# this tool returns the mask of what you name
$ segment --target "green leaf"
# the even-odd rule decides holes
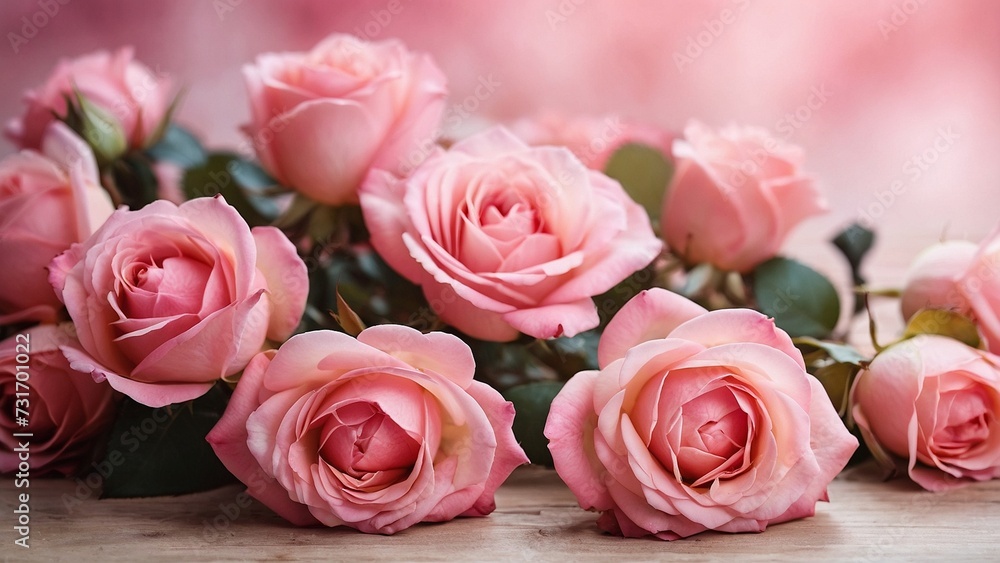
[[[793,337],[810,336],[816,338],[823,338],[830,334],[838,322],[840,310],[839,297],[834,287],[825,277],[802,263],[782,257],[777,257],[759,265],[753,272],[753,291],[758,310],[763,313],[774,318],[777,325]]]
[[[552,456],[548,449],[548,442],[543,433],[545,424],[553,398],[559,393],[563,386],[562,382],[544,381],[519,385],[508,390],[505,394],[505,398],[513,403],[516,411],[513,427],[513,433],[532,463],[553,467]]]
[[[607,162],[604,172],[608,176],[619,181],[625,190],[634,200],[645,208],[651,218],[655,219],[660,216],[662,202],[673,173],[673,166],[660,150],[643,144],[629,143],[618,148]]]
[[[832,403],[841,418],[846,417],[849,406],[850,391],[854,378],[861,369],[858,364],[836,362],[823,366],[815,371],[814,376],[820,381]]]
[[[804,355],[808,353],[810,348],[820,350],[824,356],[829,358],[839,363],[845,363],[860,366],[867,358],[863,355],[855,348],[849,345],[835,342],[823,341],[810,337],[799,337],[793,339],[793,343],[801,349],[806,347],[803,351]]]
[[[257,177],[252,170],[258,167],[252,163],[241,159],[233,153],[214,153],[209,155],[203,164],[186,170],[182,184],[186,196],[190,199],[221,194],[229,204],[236,208],[251,227],[271,224],[271,220],[251,200],[248,193],[260,187],[246,183]]]
[[[229,396],[228,390],[221,384],[214,387],[205,395],[191,402],[153,409],[126,398],[109,438],[108,448],[104,458],[95,468],[104,478],[102,498],[126,498],[184,494],[208,490],[236,481],[218,459],[205,437],[221,417]]]
[[[110,169],[111,175],[116,191],[122,202],[132,210],[137,210],[154,201],[158,198],[158,181],[147,158],[142,153],[132,152],[112,163]]]
[[[207,160],[207,153],[198,139],[189,130],[172,123],[158,142],[146,150],[146,154],[154,161],[165,161],[173,163],[184,169],[201,165]]]
[[[907,339],[922,334],[939,335],[949,337],[964,343],[974,348],[979,348],[981,341],[977,327],[970,319],[953,311],[938,309],[921,309],[912,316],[905,329],[903,339]]]

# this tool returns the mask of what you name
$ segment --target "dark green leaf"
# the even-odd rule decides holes
[[[225,408],[229,393],[221,383],[200,398],[190,402],[154,409],[127,399],[123,405],[110,436],[106,456],[95,468],[104,478],[102,497],[122,498],[183,494],[209,490],[235,481],[204,438],[219,420]]]
[[[172,123],[158,142],[147,150],[146,154],[155,161],[165,161],[173,163],[182,168],[190,168],[203,164],[207,158],[207,154],[200,142],[189,130]]]
[[[259,208],[248,198],[248,191],[256,186],[243,185],[240,180],[246,178],[245,174],[257,166],[230,153],[212,153],[202,165],[190,168],[186,172],[183,179],[183,187],[186,196],[190,199],[221,194],[229,204],[236,208],[251,227],[271,224],[271,219],[263,214]]]
[[[823,386],[834,407],[842,418],[846,415],[849,407],[850,388],[856,375],[861,368],[856,364],[835,362],[824,366],[816,370],[814,374]]]
[[[840,308],[839,296],[831,283],[818,272],[796,261],[781,257],[777,257],[759,265],[753,272],[753,291],[758,310],[774,318],[777,325],[793,337],[808,336],[819,338],[825,337],[833,331],[839,318]]]
[[[974,348],[978,348],[981,342],[977,327],[970,319],[953,311],[936,309],[921,309],[910,318],[903,335],[904,340],[922,334],[939,335],[949,337],[962,342]]]
[[[861,365],[867,358],[860,353],[857,349],[849,345],[835,342],[823,341],[810,337],[800,337],[793,340],[796,346],[803,350],[803,354],[808,354],[812,348],[821,351],[823,355],[837,362],[855,365]]]
[[[553,398],[557,395],[564,385],[560,382],[545,381],[529,383],[511,388],[505,394],[505,398],[513,403],[516,411],[513,427],[513,433],[532,463],[553,467],[551,454],[548,449],[548,442],[543,433],[545,424]]]
[[[133,210],[137,210],[154,201],[158,198],[158,181],[151,167],[151,163],[140,153],[133,152],[117,160],[111,165],[110,172],[117,192],[123,203]]]
[[[673,173],[673,166],[660,150],[643,144],[629,143],[618,148],[608,161],[604,171],[606,175],[619,181],[627,193],[648,212],[651,218],[659,217],[664,195]]]

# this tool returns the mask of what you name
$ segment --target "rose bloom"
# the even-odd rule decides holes
[[[911,265],[906,275],[901,300],[901,307],[904,318],[908,320],[920,309],[951,309],[960,314],[972,316],[968,301],[960,290],[959,281],[963,273],[968,270],[976,255],[977,247],[973,242],[957,240],[938,243],[920,253]]]
[[[494,493],[515,467],[529,461],[512,436],[513,406],[488,385],[473,380],[475,366],[470,348],[455,336],[436,332],[426,334],[398,325],[380,325],[363,330],[356,339],[333,331],[310,332],[291,337],[280,349],[263,352],[250,363],[239,382],[224,415],[207,437],[221,461],[245,484],[252,495],[295,525],[349,526],[365,532],[391,534],[420,522],[440,522],[460,516],[483,516],[495,510]]]
[[[47,282],[49,262],[73,243],[86,239],[114,210],[109,196],[101,186],[96,163],[89,146],[62,123],[54,122],[47,129],[41,154],[32,150],[24,150],[0,160],[0,272],[0,325],[28,321],[52,323],[56,321],[62,304]]]
[[[161,199],[137,211],[117,210],[95,234],[52,261],[50,281],[65,304],[75,324],[83,350],[65,350],[74,369],[87,372],[139,402],[154,407],[190,400],[204,394],[219,378],[239,372],[262,347],[266,339],[281,341],[291,335],[303,313],[308,286],[306,267],[287,238],[273,226],[250,229],[240,215],[220,197],[195,199],[178,206]]]
[[[802,156],[800,149],[776,139],[763,129],[729,127],[716,132],[697,122],[692,122],[684,130],[685,139],[674,141],[673,152],[676,168],[664,200],[661,218],[661,231],[670,249],[689,264],[709,263],[721,269],[745,273],[776,255],[789,232],[804,219],[826,211],[825,201],[812,180],[800,171]]]
[[[284,184],[318,202],[333,205],[358,202],[357,188],[372,166],[399,173],[431,149],[442,114],[447,93],[445,77],[428,55],[411,53],[397,40],[368,43],[349,35],[333,34],[306,53],[260,54],[255,64],[243,67],[252,109],[252,123],[244,128],[264,168]]]
[[[817,501],[827,500],[826,486],[848,461],[858,444],[842,423],[820,383],[805,371],[803,359],[786,333],[775,327],[773,320],[747,308],[707,311],[678,295],[657,288],[636,295],[609,323],[599,344],[599,370],[575,374],[553,401],[545,429],[557,472],[575,494],[582,508],[603,512],[597,523],[605,531],[629,537],[653,536],[671,541],[707,530],[730,532],[762,532],[768,525],[813,515]]]
[[[587,116],[576,116],[570,117],[552,112],[528,118],[523,118],[512,123],[509,128],[518,137],[528,144],[534,146],[548,145],[565,146],[586,166],[594,170],[603,171],[613,154],[624,145],[632,143],[639,144],[662,150],[665,158],[669,158],[674,135],[650,126],[631,122],[624,122],[616,116],[593,117]]]
[[[131,47],[124,47],[113,53],[100,51],[72,59],[62,59],[42,87],[26,92],[24,99],[27,109],[23,115],[10,121],[5,130],[5,135],[17,145],[24,148],[39,148],[46,128],[55,118],[53,114],[65,116],[67,112],[66,95],[75,100],[74,89],[120,125],[128,145],[134,149],[147,146],[164,118],[171,102],[169,78],[154,74],[148,67],[133,59],[134,52]]]
[[[1000,226],[977,245],[966,241],[949,241],[932,246],[919,255],[908,271],[901,301],[904,318],[908,319],[921,308],[944,309],[951,310],[968,317],[975,322],[990,351],[994,353],[1000,353]]]
[[[513,340],[521,332],[539,338],[569,337],[598,325],[598,315],[591,297],[605,292],[634,272],[650,263],[661,250],[642,207],[632,201],[617,182],[585,167],[563,147],[529,147],[504,129],[495,128],[461,141],[447,151],[437,150],[404,180],[384,171],[374,171],[362,186],[361,205],[374,248],[394,269],[421,287],[435,312],[446,322],[475,338],[497,341]]]
[[[77,345],[65,326],[40,325],[0,342],[0,386],[3,390],[2,408],[0,412],[0,472],[11,473],[17,471],[20,460],[16,450],[23,441],[29,441],[31,474],[59,473],[69,476],[89,461],[96,441],[100,439],[113,423],[115,412],[114,391],[108,386],[97,383],[90,378],[71,369],[59,347]],[[29,421],[28,427],[17,424],[17,408],[23,408]],[[13,435],[29,431],[32,435],[28,440]],[[25,356],[31,359],[27,364],[23,361]]]
[[[910,478],[925,489],[939,491],[1000,476],[1000,358],[947,337],[932,335],[920,335],[880,352],[867,368],[859,374],[852,388],[853,416],[868,446],[882,461],[891,460],[890,455],[905,460]]]

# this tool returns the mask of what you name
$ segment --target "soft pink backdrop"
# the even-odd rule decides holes
[[[235,145],[248,112],[239,66],[265,50],[306,50],[329,32],[361,30],[372,38],[400,37],[411,49],[431,52],[450,79],[453,103],[462,104],[485,78],[500,84],[482,100],[468,99],[467,107],[477,106],[466,127],[491,119],[507,119],[548,108],[569,112],[614,113],[676,129],[693,116],[715,126],[731,121],[769,126],[807,149],[807,166],[821,181],[834,211],[826,217],[808,222],[794,234],[794,249],[810,249],[848,221],[873,211],[882,239],[878,255],[891,251],[893,263],[905,263],[917,250],[941,236],[980,238],[1000,219],[1000,3],[989,0],[955,2],[811,0],[641,1],[558,0],[497,2],[388,0],[331,2],[303,1],[188,0],[131,2],[70,0],[51,19],[36,15],[47,0],[17,0],[0,4],[0,29],[8,40],[0,49],[0,114],[5,118],[20,112],[20,91],[41,82],[59,57],[127,44],[135,45],[138,58],[189,88],[179,118],[216,146]],[[15,55],[9,33],[22,33],[23,17],[49,20]],[[807,118],[796,128],[783,117],[798,109]],[[925,152],[936,160],[923,170],[911,158]],[[933,146],[941,130],[954,132],[958,138]],[[825,101],[813,96],[814,110],[800,109],[815,91],[825,91]],[[821,250],[809,260],[825,262],[829,254]],[[694,56],[679,69],[675,55]],[[887,206],[892,184],[903,182]],[[686,49],[701,40],[701,52]]]

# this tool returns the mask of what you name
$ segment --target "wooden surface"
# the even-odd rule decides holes
[[[156,499],[86,500],[67,508],[62,495],[75,495],[75,482],[32,480],[31,550],[11,546],[13,535],[9,525],[15,494],[11,480],[5,480],[0,488],[4,517],[4,559],[45,561],[342,560],[468,561],[491,560],[706,560],[745,561],[782,559],[794,561],[815,560],[997,560],[1000,555],[1000,481],[988,482],[945,493],[927,493],[901,479],[883,483],[870,465],[845,471],[830,487],[831,503],[820,503],[815,517],[774,526],[761,534],[703,534],[681,541],[627,540],[603,534],[595,525],[596,515],[581,510],[554,471],[529,467],[518,469],[497,494],[497,510],[487,518],[461,519],[446,524],[422,524],[389,537],[362,534],[349,529],[294,528],[255,502],[230,519],[241,488],[232,486],[206,493]]]

